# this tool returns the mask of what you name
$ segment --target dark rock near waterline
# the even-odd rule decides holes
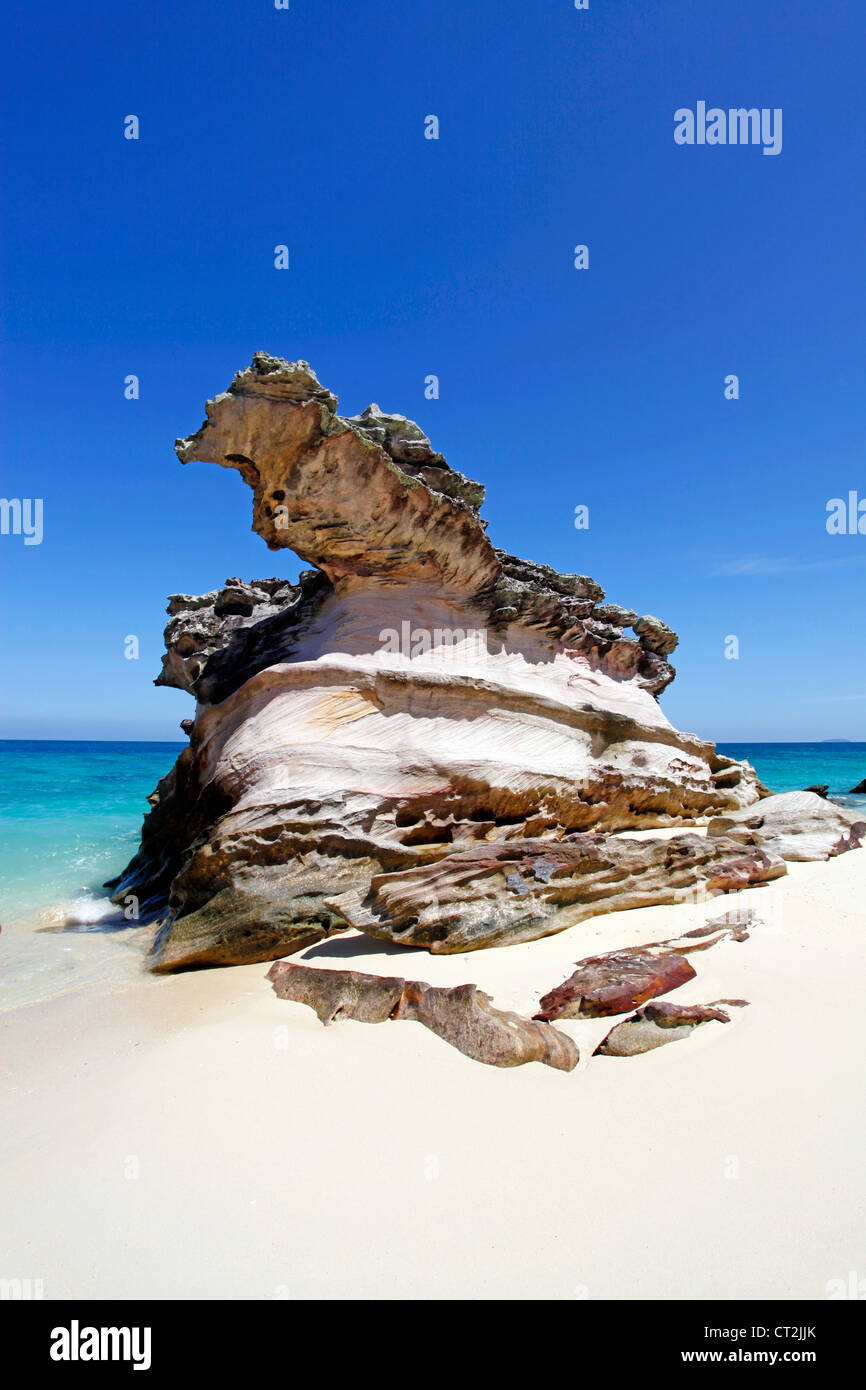
[[[291,954],[348,929],[344,918],[327,907],[325,897],[375,871],[379,865],[344,856],[313,853],[295,856],[276,874],[266,858],[269,849],[279,854],[279,846],[263,843],[264,862],[232,871],[233,848],[228,838],[214,853],[223,865],[210,865],[207,845],[186,860],[172,882],[168,916],[155,936],[148,964],[157,973],[199,966],[233,965],[265,961]]]
[[[824,799],[828,799],[829,789],[829,784],[815,784],[804,789],[806,792],[813,793]]]
[[[866,779],[863,779],[858,785],[851,789],[850,794],[866,794]]]

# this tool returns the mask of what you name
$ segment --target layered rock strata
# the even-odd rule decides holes
[[[595,914],[651,905],[693,901],[770,881],[787,872],[781,858],[753,845],[746,849],[734,841],[688,834],[662,839],[632,839],[625,836],[595,833],[568,835],[557,841],[536,838],[458,849],[434,863],[374,876],[368,887],[329,897],[327,904],[361,932],[408,946],[423,947],[434,953],[454,953],[530,940],[566,929]]]
[[[207,461],[238,470],[253,491],[253,527],[273,551],[290,548],[310,566],[294,584],[278,578],[247,583],[234,579],[207,595],[171,598],[161,683],[187,690],[197,701],[188,743],[146,820],[140,851],[114,887],[117,902],[129,893],[166,907],[151,963],[160,970],[275,958],[355,923],[382,936],[444,950],[524,939],[567,925],[562,913],[616,899],[621,885],[599,867],[606,857],[630,864],[629,879],[653,872],[638,852],[609,841],[610,831],[688,824],[750,808],[764,792],[750,766],[722,757],[710,743],[672,728],[657,700],[672,678],[676,634],[657,618],[609,602],[596,581],[519,559],[493,547],[480,516],[484,487],[450,467],[415,423],[373,407],[347,418],[308,366],[259,354],[214,401],[200,430],[175,445],[182,463]],[[772,859],[722,840],[708,852],[686,843],[656,870],[673,873],[674,892],[698,880],[714,881],[719,891],[775,873]],[[472,887],[478,903],[495,886],[493,934],[457,927],[451,887],[393,930],[393,904],[441,879]],[[540,891],[531,865],[549,853],[558,856],[551,884]],[[660,877],[648,900],[677,901],[660,892]],[[515,873],[530,892],[508,884]]]

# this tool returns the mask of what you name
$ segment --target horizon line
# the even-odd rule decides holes
[[[0,735],[0,743],[35,742],[68,743],[115,743],[138,744],[168,744],[181,746],[189,740],[162,739],[98,738],[26,737],[10,738]],[[723,737],[713,741],[717,747],[720,744],[775,744],[781,746],[795,744],[814,744],[819,745],[842,744],[853,746],[866,746],[866,739],[861,740],[845,738],[782,739],[728,738]]]

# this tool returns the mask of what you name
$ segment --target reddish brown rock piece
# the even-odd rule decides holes
[[[408,982],[394,1017],[418,1021],[470,1058],[492,1065],[510,1067],[536,1060],[559,1070],[572,1071],[579,1059],[579,1050],[570,1038],[547,1024],[495,1009],[489,997],[470,983],[450,988],[438,988],[419,982]]]
[[[579,963],[578,968],[566,981],[541,999],[536,1019],[547,1021],[560,1018],[590,1018],[605,1017],[623,1013],[694,978],[697,973],[683,955],[675,953],[661,954],[638,950],[625,950],[587,959]]]
[[[383,977],[347,970],[321,969],[277,961],[266,974],[279,998],[308,1005],[314,1010],[322,1023],[327,1026],[341,1016],[368,1023],[382,1022],[391,1018],[402,996],[405,980],[394,977]]]
[[[730,1022],[730,1015],[716,1005],[687,1005],[674,1001],[657,999],[646,1004],[640,1011],[641,1016],[649,1019],[662,1028],[679,1026],[683,1024],[692,1026],[709,1021]]]
[[[724,915],[679,937],[609,953],[579,961],[575,972],[563,983],[542,997],[536,1019],[547,1021],[565,1017],[603,1017],[626,1012],[695,978],[696,972],[685,957],[708,949],[725,939],[741,942],[749,939],[750,930],[762,921],[751,909]],[[688,1014],[688,1007],[666,1001],[650,1007],[658,1010],[658,1017]],[[741,1005],[746,1001],[722,1000],[716,1002]]]
[[[572,1071],[579,1061],[579,1049],[570,1038],[547,1024],[495,1009],[489,997],[470,983],[443,989],[425,983],[342,970],[328,970],[277,961],[267,974],[278,997],[311,1006],[325,1026],[341,1016],[373,1024],[391,1019],[417,1021],[465,1055],[490,1066],[513,1067],[535,1060],[559,1070]]]
[[[683,1005],[669,1000],[657,1000],[647,1004],[635,1014],[619,1023],[610,1031],[596,1049],[594,1055],[615,1056],[635,1056],[671,1042],[688,1038],[695,1028],[714,1021],[725,1023],[730,1022],[730,1015],[716,1005],[722,1003],[743,1007],[747,1001],[716,1001],[715,1005]]]
[[[828,857],[836,857],[851,850],[860,848],[866,831],[866,822],[857,822],[852,825],[847,837],[844,833],[829,852]]]

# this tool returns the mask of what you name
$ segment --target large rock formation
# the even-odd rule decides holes
[[[415,423],[372,407],[348,419],[305,362],[291,363],[260,353],[208,407],[204,425],[175,446],[182,462],[209,461],[238,470],[253,490],[253,526],[273,551],[288,547],[314,567],[293,584],[277,578],[247,583],[234,579],[203,597],[172,597],[161,683],[188,690],[197,700],[189,741],[145,822],[140,851],[114,887],[118,902],[128,893],[167,909],[152,954],[157,970],[276,958],[358,921],[367,930],[448,950],[541,935],[574,921],[584,876],[589,912],[618,893],[617,874],[603,870],[610,859],[631,875],[656,874],[652,901],[668,864],[676,888],[713,880],[718,891],[776,873],[772,859],[724,840],[702,850],[690,838],[660,857],[605,840],[610,831],[694,823],[749,807],[763,792],[752,768],[718,755],[711,744],[671,727],[656,699],[675,674],[669,662],[677,636],[659,619],[608,603],[594,580],[520,560],[492,547],[479,514],[485,490],[447,465]],[[416,894],[443,881],[470,882],[478,899],[493,900],[495,933],[456,931],[449,892],[425,902],[423,932],[389,925],[407,881]],[[507,880],[548,853],[556,866],[549,891],[525,893]]]

